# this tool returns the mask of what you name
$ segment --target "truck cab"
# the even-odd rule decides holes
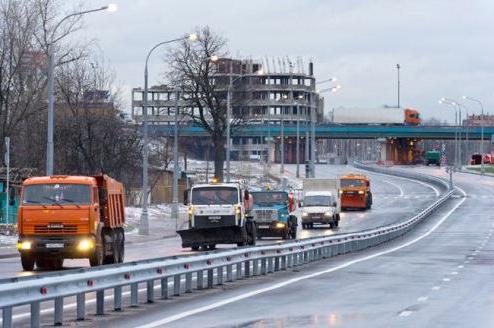
[[[258,237],[280,237],[284,239],[296,239],[297,235],[297,217],[291,213],[294,211],[293,201],[291,205],[288,192],[284,191],[257,191],[251,193],[251,195],[253,202],[252,214],[256,223]]]
[[[313,228],[315,224],[326,224],[330,226],[330,228],[336,228],[339,224],[341,207],[340,200],[338,193],[340,187],[339,184],[339,179],[325,178],[321,179],[312,178],[303,180],[303,200],[300,204],[301,210],[301,215],[302,227],[305,229]]]
[[[238,183],[213,183],[209,184],[197,184],[187,191],[184,203],[188,206],[188,229],[176,231],[182,238],[182,247],[190,247],[194,250],[205,249],[214,249],[217,244],[228,244],[235,243],[239,246],[255,244],[256,235],[256,230],[254,220],[248,214],[252,206],[249,192]]]
[[[372,205],[372,195],[370,187],[370,181],[366,175],[360,174],[352,174],[345,175],[340,177],[340,191],[341,205],[342,209],[370,209]]]

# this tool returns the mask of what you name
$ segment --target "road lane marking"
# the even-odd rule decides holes
[[[399,196],[399,197],[403,197],[404,195],[404,191],[400,185],[399,187],[399,185],[392,182],[388,180],[383,180],[383,182],[387,183],[393,186],[398,189],[400,193]]]
[[[433,286],[431,289],[435,291],[440,290],[441,287],[439,286]]]
[[[406,317],[410,316],[413,312],[414,311],[405,310],[407,311],[403,311],[398,315],[401,317]]]
[[[416,300],[419,302],[424,302],[428,300],[428,297],[427,296],[424,296],[420,297]]]
[[[141,328],[152,328],[164,325],[194,315],[224,306],[225,305],[246,299],[293,284],[298,282],[316,277],[343,269],[358,263],[364,262],[378,257],[392,253],[414,244],[428,236],[432,233],[448,219],[464,202],[467,199],[464,197],[450,210],[432,227],[427,232],[416,238],[403,244],[384,251],[382,251],[346,262],[335,267],[333,267],[317,272],[290,279],[273,285],[228,298],[208,305],[189,310],[160,319],[141,326]],[[466,196],[466,192],[460,188],[456,188],[461,192]],[[444,278],[443,281],[449,281],[449,278]],[[406,310],[401,313],[407,312]],[[404,316],[410,315],[410,313]]]
[[[456,266],[460,269],[464,268],[464,266],[462,265],[458,265],[460,266]]]
[[[444,283],[445,282],[449,282],[450,280],[450,278],[443,278]]]

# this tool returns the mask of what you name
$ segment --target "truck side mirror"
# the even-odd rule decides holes
[[[244,194],[244,198],[247,202],[250,198],[250,195],[247,189],[246,191],[245,189]]]
[[[10,188],[9,191],[9,206],[11,206],[15,205],[16,195],[16,190],[14,188]]]
[[[187,206],[188,204],[189,189],[185,189],[187,190],[184,190],[183,195],[183,204]]]

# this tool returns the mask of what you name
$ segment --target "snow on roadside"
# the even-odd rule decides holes
[[[14,234],[15,235],[0,235],[0,247],[5,246],[15,246],[17,242],[18,238],[18,236]]]

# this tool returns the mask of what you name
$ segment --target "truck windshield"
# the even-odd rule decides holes
[[[24,205],[51,205],[55,204],[59,205],[63,204],[84,205],[90,204],[90,199],[91,191],[90,186],[79,184],[38,184],[36,185],[29,185],[24,187],[22,203]]]
[[[277,204],[284,203],[288,201],[288,197],[287,193],[281,192],[253,192],[251,194],[253,198],[253,203],[256,204]]]
[[[330,196],[306,196],[304,199],[304,207],[317,206],[332,206],[332,197]]]
[[[341,187],[359,187],[364,186],[364,182],[362,180],[354,179],[341,179],[340,184]]]
[[[219,186],[217,187],[200,187],[192,189],[191,199],[191,203],[195,205],[228,205],[237,204],[239,201],[239,192],[237,188],[231,187],[223,187]]]

